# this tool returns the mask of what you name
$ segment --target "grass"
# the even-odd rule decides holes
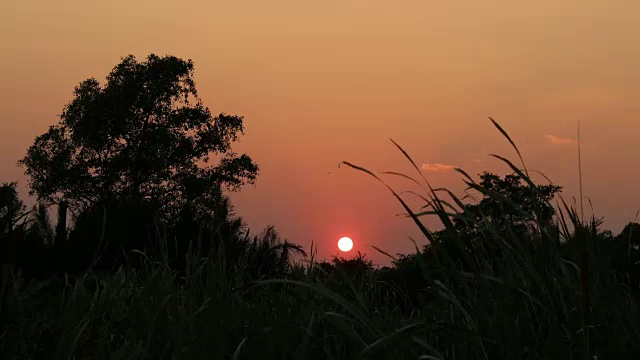
[[[284,277],[245,283],[242,266],[230,271],[221,252],[186,262],[192,267],[183,281],[161,261],[148,257],[143,268],[123,268],[108,274],[88,273],[78,278],[52,277],[46,280],[27,281],[16,275],[7,294],[7,315],[0,333],[1,356],[5,359],[559,359],[638,359],[640,354],[640,316],[637,296],[613,269],[599,245],[601,235],[596,220],[586,221],[561,199],[559,231],[553,232],[543,226],[536,227],[524,238],[502,229],[484,229],[484,239],[471,254],[457,245],[463,238],[438,247],[435,232],[422,225],[422,216],[436,216],[455,239],[455,230],[450,216],[465,209],[463,201],[444,189],[433,189],[405,150],[394,143],[422,178],[418,182],[425,191],[426,211],[414,212],[396,191],[388,187],[426,238],[434,243],[428,256],[420,252],[391,268],[351,273],[345,266],[326,274],[316,261],[296,264]],[[482,188],[462,170],[457,169],[470,186],[488,196],[499,196]],[[497,156],[533,186],[523,163],[523,170],[505,158]],[[368,169],[346,162],[348,166],[382,180]],[[493,123],[522,157],[507,133],[492,119]],[[412,278],[421,286],[397,285]],[[505,206],[519,207],[504,199]]]

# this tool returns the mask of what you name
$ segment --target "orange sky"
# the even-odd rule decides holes
[[[637,45],[639,1],[547,0],[532,2],[499,1],[359,0],[251,0],[219,1],[117,0],[98,2],[82,0],[7,0],[0,3],[0,115],[0,181],[20,181],[24,196],[26,180],[15,164],[36,136],[46,130],[72,96],[73,87],[89,76],[102,80],[123,55],[169,54],[195,60],[197,85],[204,103],[215,113],[223,112],[245,116],[247,135],[236,149],[248,152],[262,168],[257,185],[233,197],[239,212],[255,230],[272,223],[284,236],[307,247],[311,241],[318,243],[320,257],[336,253],[335,241],[342,235],[353,236],[357,249],[379,262],[384,259],[365,245],[375,245],[393,252],[409,252],[413,246],[406,236],[417,234],[410,222],[394,217],[401,209],[382,186],[364,174],[336,166],[344,159],[377,170],[408,171],[412,170],[387,139],[393,138],[409,151],[418,163],[457,164],[475,175],[485,168],[503,174],[506,168],[486,155],[492,152],[513,155],[486,118],[492,115],[508,130],[520,146],[530,167],[541,170],[564,187],[567,198],[576,194],[577,167],[576,146],[563,139],[574,139],[578,120],[582,122],[584,188],[595,208],[614,232],[633,219],[640,204],[638,140],[640,133],[640,49]],[[462,189],[460,177],[451,172],[424,172],[435,185]],[[394,181],[401,191],[412,188],[408,183]]]

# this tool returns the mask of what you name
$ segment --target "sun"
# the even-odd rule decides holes
[[[346,252],[350,251],[353,247],[353,241],[348,237],[343,237],[338,240],[338,247],[342,252]]]

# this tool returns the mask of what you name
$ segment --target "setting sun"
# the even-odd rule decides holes
[[[348,237],[343,237],[339,239],[338,243],[338,247],[341,251],[346,252],[350,251],[353,247],[353,241]]]

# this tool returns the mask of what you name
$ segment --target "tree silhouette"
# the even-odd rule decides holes
[[[18,194],[16,189],[17,183],[13,182],[11,183],[3,183],[0,187],[0,237],[5,238],[9,236],[13,231],[26,225],[25,221],[29,215],[23,202],[19,199]]]
[[[529,230],[532,225],[539,226],[546,226],[551,224],[556,211],[550,203],[556,193],[560,192],[562,187],[554,185],[536,185],[532,188],[518,174],[510,174],[502,178],[490,172],[485,172],[480,175],[480,182],[475,189],[481,191],[483,198],[476,204],[467,205],[463,213],[454,220],[456,227],[468,237],[478,232],[484,225],[491,224],[491,228],[500,232],[510,231],[520,234]]]
[[[633,262],[638,260],[638,255],[640,252],[640,224],[635,222],[631,222],[627,224],[615,239],[621,242],[625,245],[625,256],[629,262]]]
[[[243,118],[222,113],[214,118],[198,97],[193,76],[194,66],[191,60],[186,61],[173,56],[160,57],[153,54],[140,63],[131,55],[124,58],[108,75],[104,87],[94,77],[85,81],[75,88],[74,99],[64,107],[59,123],[37,138],[19,164],[25,167],[30,180],[31,194],[36,194],[41,201],[68,204],[70,210],[81,210],[112,198],[151,198],[167,219],[175,217],[178,211],[188,205],[194,208],[197,214],[208,211],[210,205],[219,202],[223,189],[235,190],[244,184],[254,182],[259,168],[247,154],[238,155],[232,151],[231,144],[244,132]],[[209,164],[213,157],[218,159],[218,164]]]
[[[633,222],[629,222],[617,236],[603,243],[607,245],[608,254],[611,264],[622,277],[624,281],[629,283],[634,291],[640,292],[640,224]]]

